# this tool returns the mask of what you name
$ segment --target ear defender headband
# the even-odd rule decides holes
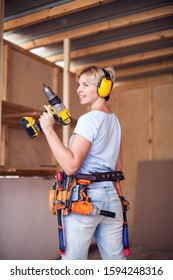
[[[109,72],[102,68],[102,69],[104,73],[105,77],[101,79],[100,83],[99,83],[97,91],[99,96],[104,98],[105,97],[109,96],[109,95],[111,92],[113,84],[111,80]]]

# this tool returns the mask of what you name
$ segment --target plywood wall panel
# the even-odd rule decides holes
[[[5,44],[4,48],[8,49],[8,56],[4,62],[6,66],[8,60],[8,75],[5,76],[8,90],[8,95],[6,91],[6,100],[16,104],[22,105],[27,107],[44,111],[44,104],[48,104],[46,97],[43,91],[43,83],[51,87],[56,94],[62,99],[62,79],[63,71],[58,67],[52,64],[47,63],[28,53],[20,51],[19,49],[10,44]],[[6,165],[29,166],[35,166],[56,164],[54,157],[42,133],[41,132],[39,138],[30,139],[29,137],[23,129],[14,129],[9,127],[6,134],[5,143],[8,148],[6,154],[6,160],[2,163]],[[62,138],[62,128],[57,126],[58,135]],[[15,122],[19,122],[22,116]],[[34,118],[38,121],[38,117]],[[28,113],[26,116],[30,116]]]
[[[48,103],[43,92],[43,87],[42,82],[52,87],[53,85],[53,79],[54,75],[53,70],[54,68],[46,64],[42,63],[38,60],[19,52],[14,49],[11,50],[10,61],[9,86],[9,90],[10,92],[9,97],[9,101],[22,105],[37,109],[43,109],[43,105]]]
[[[32,139],[26,134],[24,130],[19,130],[19,128],[16,132],[16,129],[10,128],[8,131],[8,139],[10,139],[10,141],[8,141],[8,163],[6,164],[13,166],[32,167],[38,167],[44,165],[54,165],[57,163],[47,143],[46,139],[42,133],[37,137]]]
[[[123,159],[123,169],[125,176],[125,180],[121,182],[124,195],[128,196],[130,204],[130,209],[128,213],[129,227],[131,241],[133,241],[133,228],[135,212],[135,206],[139,197],[141,199],[137,184],[138,170],[138,164],[142,161],[151,162],[159,160],[168,160],[173,159],[173,79],[169,76],[148,79],[134,82],[124,83],[115,88],[110,101],[112,110],[116,113],[120,121],[122,129]],[[136,196],[138,192],[138,198]]]
[[[173,84],[165,84],[163,85],[155,86],[153,89],[153,143],[154,159],[156,160],[169,159],[173,159]]]
[[[119,99],[118,104],[119,102],[119,119],[121,124],[122,130],[123,164],[123,169],[125,176],[126,180],[122,183],[123,189],[123,193],[128,196],[131,206],[132,206],[129,212],[129,224],[132,224],[134,210],[133,205],[135,197],[136,190],[135,186],[136,182],[136,176],[137,164],[139,157],[146,161],[148,158],[148,145],[147,147],[148,139],[148,97],[146,88],[139,88],[141,89],[125,90],[118,92]]]
[[[49,211],[47,202],[48,200],[48,193],[52,186],[54,179],[33,178],[7,179],[1,179],[0,184],[1,185],[0,192],[0,219],[1,229],[0,248],[1,246],[0,255],[0,260],[52,260],[57,258],[58,252],[58,246],[57,217]]]
[[[173,171],[173,160],[159,160],[150,162],[144,161],[139,162],[138,166],[137,187],[136,201],[134,206],[135,210],[134,217],[133,238],[132,240],[133,246],[138,247],[147,248],[157,250],[162,250],[166,252],[169,252],[173,250],[173,244],[172,240],[173,234],[173,227],[171,218],[173,210],[172,198],[173,194]]]

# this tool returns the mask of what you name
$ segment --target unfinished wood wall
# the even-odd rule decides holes
[[[3,80],[4,84],[4,92],[3,99],[10,102],[35,109],[44,110],[43,105],[47,103],[45,96],[44,96],[42,84],[43,82],[51,87],[55,90],[57,90],[57,83],[63,84],[59,79],[59,69],[43,62],[12,47],[11,45],[5,44],[4,48],[6,49],[5,53],[8,54],[4,59],[4,63],[6,65],[6,74]],[[53,164],[54,160],[52,156],[42,133],[38,138],[30,139],[23,129],[17,129],[9,126],[6,132],[6,165],[11,165],[36,166],[48,164]]]
[[[51,87],[56,94],[63,100],[63,70],[58,67],[22,50],[6,42],[4,44],[3,77],[3,100],[12,102],[12,103],[29,107],[37,110],[44,111],[43,105],[48,103],[43,92],[43,83]],[[30,139],[29,137],[23,129],[17,129],[11,125],[7,126],[3,124],[2,133],[2,153],[1,164],[17,166],[39,166],[56,164],[55,160],[51,153],[44,136],[41,132],[38,138]],[[77,109],[79,102],[75,93],[71,99],[70,95],[70,107],[69,109],[74,119],[81,113],[79,108],[79,114]],[[72,85],[71,89],[71,93],[76,92],[75,83],[75,76],[71,74],[70,81]],[[62,137],[62,127],[57,125],[57,131],[60,137]],[[19,122],[21,117],[20,114],[16,122]],[[71,130],[74,129],[72,125]],[[37,116],[35,120],[38,120]],[[16,114],[20,112],[16,112]]]
[[[117,114],[121,123],[122,131],[123,157],[123,169],[125,176],[125,181],[122,182],[123,194],[128,196],[130,203],[130,209],[128,214],[130,234],[133,240],[132,232],[133,228],[136,199],[136,185],[138,165],[141,162],[164,161],[173,159],[173,79],[172,75],[167,75],[165,76],[152,78],[139,81],[135,81],[127,83],[117,84],[117,88],[115,88],[111,98],[111,106]],[[157,172],[162,172],[159,168]],[[162,186],[158,186],[158,188],[162,188]]]

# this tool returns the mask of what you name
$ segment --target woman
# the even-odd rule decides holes
[[[107,104],[115,77],[114,69],[110,67],[105,69],[95,66],[90,66],[82,70],[77,76],[78,85],[77,92],[81,105],[89,105],[90,111],[80,117],[75,128],[69,144],[69,148],[65,147],[57,135],[54,129],[55,121],[52,114],[47,106],[43,106],[47,109],[40,118],[40,123],[49,145],[57,161],[67,175],[73,175],[77,173],[89,174],[95,172],[108,172],[122,169],[121,140],[121,131],[119,121],[113,112],[108,108]],[[115,187],[112,181],[103,181],[101,182],[95,182],[89,185],[87,189],[87,194],[91,199],[92,203],[100,209],[117,213],[115,218],[104,217],[100,215],[92,216],[86,216],[70,212],[68,215],[63,217],[65,231],[66,249],[65,253],[61,258],[72,260],[87,259],[89,247],[93,236],[95,237],[100,252],[101,258],[107,260],[124,259],[122,237],[123,215],[121,202],[116,189],[121,187],[117,181]],[[78,196],[78,185],[73,189],[72,200],[76,200]]]

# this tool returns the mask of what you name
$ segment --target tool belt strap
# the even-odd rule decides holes
[[[79,173],[76,174],[75,177],[76,180],[80,179],[89,180],[92,182],[96,182],[109,181],[116,181],[125,180],[124,175],[122,171],[113,171],[111,172],[97,172],[89,174],[85,174]]]

